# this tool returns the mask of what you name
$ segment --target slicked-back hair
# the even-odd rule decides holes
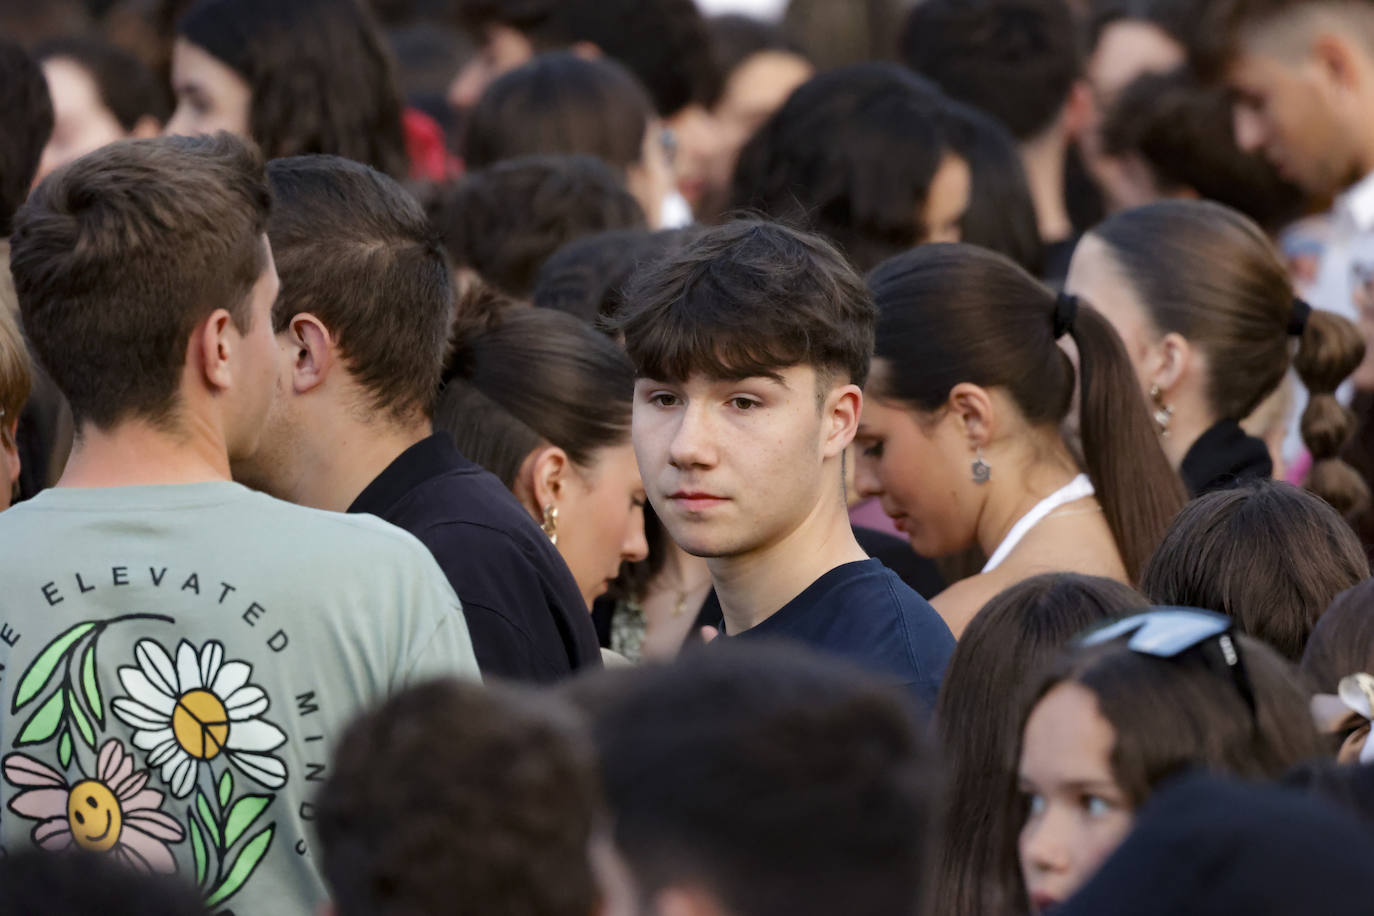
[[[238,72],[252,89],[248,129],[268,159],[312,153],[339,155],[370,165],[398,179],[406,178],[409,166],[402,120],[403,107],[390,54],[370,13],[361,0],[197,0],[178,25],[180,34]]]
[[[942,100],[936,88],[896,64],[861,64],[822,74],[801,85],[743,148],[732,179],[730,207],[754,212],[820,233],[835,243],[862,272],[926,239],[928,231],[922,220],[928,192],[948,149],[938,118]]]
[[[610,324],[624,335],[626,348],[639,376],[681,383],[696,373],[718,379],[777,377],[782,370],[799,365],[811,366],[823,380],[837,375],[844,383],[864,385],[873,353],[876,310],[861,278],[838,251],[820,237],[774,223],[741,219],[709,230],[681,250],[647,265],[633,278],[625,294],[625,306]]]
[[[355,720],[341,739],[318,803],[322,866],[340,916],[390,916],[461,912],[523,916],[587,916],[596,910],[597,894],[586,850],[598,809],[599,795],[592,746],[576,714],[550,696],[442,679],[409,688]]]
[[[597,232],[646,227],[644,211],[612,168],[590,155],[530,156],[508,160],[471,173],[436,204],[434,218],[455,266],[470,268],[502,294],[520,299],[531,296],[539,269],[547,259],[566,243]]]
[[[568,693],[590,713],[615,840],[645,903],[666,887],[707,888],[724,911],[741,916],[889,916],[919,912],[917,898],[923,885],[939,771],[914,713],[890,686],[840,661],[820,657],[797,646],[726,644],[705,652],[684,654],[674,665],[608,671],[573,684]]]
[[[313,155],[274,160],[267,167],[275,203],[268,230],[282,286],[273,310],[274,331],[282,332],[297,313],[308,312],[320,319],[334,335],[350,373],[367,391],[375,409],[401,419],[431,415],[440,385],[453,315],[452,277],[445,252],[420,205],[393,179],[367,166],[338,157]]]
[[[476,170],[506,159],[543,154],[583,154],[595,156],[623,171],[642,160],[645,136],[655,113],[642,85],[621,65],[608,59],[586,59],[567,51],[538,55],[532,61],[498,78],[486,89],[468,117],[463,148],[467,167]]]
[[[88,422],[103,430],[133,415],[160,425],[174,425],[182,370],[192,329],[218,309],[227,309],[238,329],[248,331],[252,321],[248,295],[268,262],[263,238],[271,205],[262,161],[253,146],[222,132],[215,135],[123,141],[98,150],[50,174],[16,215],[11,244],[11,265],[25,329],[39,359],[71,405],[76,423]]]
[[[705,102],[710,95],[713,76],[710,42],[705,23],[694,0],[458,0],[460,18],[475,35],[491,24],[505,25],[524,34],[538,51],[564,49],[584,41],[594,45],[606,56],[623,64],[644,84],[659,114],[668,118],[693,102]]]
[[[1077,30],[1068,0],[927,0],[911,9],[900,40],[902,60],[912,69],[938,84],[950,97],[993,115],[1021,141],[1037,137],[1053,124],[1061,113],[1082,67],[1077,45]]]
[[[53,128],[54,116],[45,78],[41,68],[20,46],[0,39],[0,130],[0,240],[11,234],[11,218],[27,196]]]

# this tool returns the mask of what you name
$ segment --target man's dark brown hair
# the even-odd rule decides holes
[[[446,256],[420,205],[394,180],[365,165],[335,156],[313,155],[274,160],[267,167],[275,204],[268,228],[282,288],[273,309],[274,331],[283,332],[294,316],[307,311],[321,320],[335,337],[349,371],[370,394],[373,407],[401,419],[431,414],[439,388],[453,314],[453,286]]]
[[[254,148],[222,132],[213,136],[161,138],[113,143],[48,176],[16,215],[12,239],[11,265],[25,329],[39,358],[70,403],[76,423],[90,422],[102,430],[133,416],[174,427],[180,380],[191,331],[217,309],[226,309],[241,332],[252,324],[248,296],[268,260],[263,240],[270,204],[262,162]]]
[[[779,370],[807,364],[823,376],[834,374],[847,383],[864,385],[873,353],[876,311],[863,281],[835,248],[819,237],[775,223],[741,220],[711,229],[676,253],[647,265],[632,280],[625,294],[626,307],[610,323],[625,336],[626,348],[639,376],[678,383],[698,373],[714,378],[778,377]]]
[[[456,912],[532,916],[587,916],[595,911],[598,897],[587,856],[587,844],[598,809],[599,790],[591,745],[574,714],[550,696],[451,681],[436,681],[408,689],[353,723],[338,746],[329,778],[317,802],[324,871],[339,916],[439,916]]]

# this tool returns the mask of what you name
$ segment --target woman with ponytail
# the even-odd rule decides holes
[[[1369,503],[1369,489],[1357,473],[1337,457],[1352,429],[1352,416],[1334,397],[1335,390],[1361,363],[1365,344],[1355,324],[1332,313],[1313,309],[1295,297],[1290,276],[1277,250],[1256,224],[1229,208],[1205,201],[1168,201],[1118,213],[1085,235],[1075,252],[1065,289],[1090,299],[1121,335],[1153,415],[1162,447],[1194,496],[1272,475],[1273,465],[1266,444],[1245,434],[1240,425],[1280,385],[1291,365],[1311,396],[1300,426],[1314,461],[1306,486],[1349,518]]]
[[[1122,344],[1109,323],[1084,301],[1053,293],[1005,257],[969,245],[926,245],[884,262],[868,278],[879,310],[875,359],[859,431],[858,489],[878,498],[919,554],[939,558],[977,546],[990,558],[981,573],[955,584],[932,601],[957,636],[988,599],[1006,588],[1041,572],[1069,571],[1133,582],[1185,499],[1183,489],[1160,448]],[[1081,375],[1083,472],[1060,433]],[[1071,338],[1079,354],[1079,374],[1060,343]]]

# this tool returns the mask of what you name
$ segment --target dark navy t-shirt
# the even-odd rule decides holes
[[[752,628],[731,636],[744,639],[762,638],[795,640],[821,651],[846,658],[871,672],[893,676],[929,708],[933,709],[943,673],[956,644],[950,630],[930,604],[875,558],[844,564],[825,573],[779,611]]]

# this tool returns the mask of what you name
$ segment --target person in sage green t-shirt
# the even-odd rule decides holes
[[[0,848],[90,849],[142,870],[174,873],[197,888],[211,908],[266,915],[311,913],[327,900],[312,845],[313,795],[327,776],[330,745],[351,717],[412,681],[435,675],[479,676],[459,601],[427,550],[413,537],[376,519],[303,509],[248,490],[229,480],[230,462],[251,454],[278,385],[270,309],[279,285],[264,230],[270,204],[261,160],[241,142],[222,135],[119,143],[85,157],[46,179],[16,218],[11,262],[24,323],[36,350],[72,407],[79,431],[73,454],[57,486],[0,515]]]

